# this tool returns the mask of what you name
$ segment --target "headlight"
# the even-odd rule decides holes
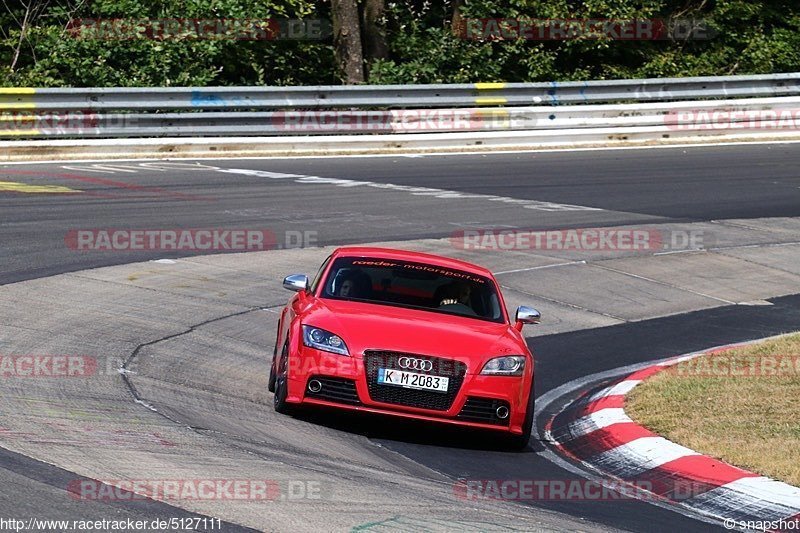
[[[495,358],[488,361],[481,372],[482,375],[493,375],[516,376],[522,375],[525,365],[525,356],[505,356]]]
[[[304,345],[310,347],[320,350],[348,356],[350,355],[346,345],[342,339],[337,335],[325,330],[311,326],[302,325]]]

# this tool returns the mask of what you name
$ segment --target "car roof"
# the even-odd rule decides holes
[[[337,248],[333,253],[333,257],[365,257],[379,259],[388,259],[415,262],[434,264],[441,267],[456,269],[493,278],[491,271],[484,267],[464,261],[443,256],[407,250],[376,247],[351,246]]]

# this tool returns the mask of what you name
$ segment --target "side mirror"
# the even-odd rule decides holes
[[[525,306],[521,306],[516,310],[515,321],[515,328],[520,332],[525,324],[538,324],[541,319],[541,313],[537,310],[533,308]]]
[[[309,280],[307,276],[303,274],[297,274],[286,277],[283,281],[283,287],[288,290],[296,292],[304,291],[309,288]]]

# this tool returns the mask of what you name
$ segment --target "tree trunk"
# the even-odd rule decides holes
[[[388,58],[388,46],[386,40],[385,30],[383,26],[383,19],[385,12],[385,0],[364,0],[362,7],[363,46],[367,69],[371,66],[372,62],[377,59],[384,59]]]
[[[461,8],[464,3],[464,0],[452,0],[451,4],[453,10],[451,22],[451,30],[454,35],[459,36],[464,36],[466,33],[465,22],[462,16]]]
[[[342,80],[347,84],[356,84],[364,82],[363,54],[361,40],[361,32],[358,7],[355,0],[332,0],[331,5],[333,24],[335,56]]]

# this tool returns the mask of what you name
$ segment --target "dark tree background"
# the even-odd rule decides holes
[[[141,86],[272,85],[362,83],[437,83],[491,81],[540,81],[766,73],[800,71],[800,2],[787,0],[451,0],[333,0],[322,2],[291,0],[0,0],[0,82],[4,86]],[[199,40],[186,36],[162,40],[142,39],[114,40],[80,37],[69,31],[69,20],[78,18],[125,18],[323,19],[333,28],[327,38],[314,40]],[[469,18],[516,18],[701,19],[716,34],[712,39],[639,41],[573,39],[564,41],[465,40],[460,32]]]

